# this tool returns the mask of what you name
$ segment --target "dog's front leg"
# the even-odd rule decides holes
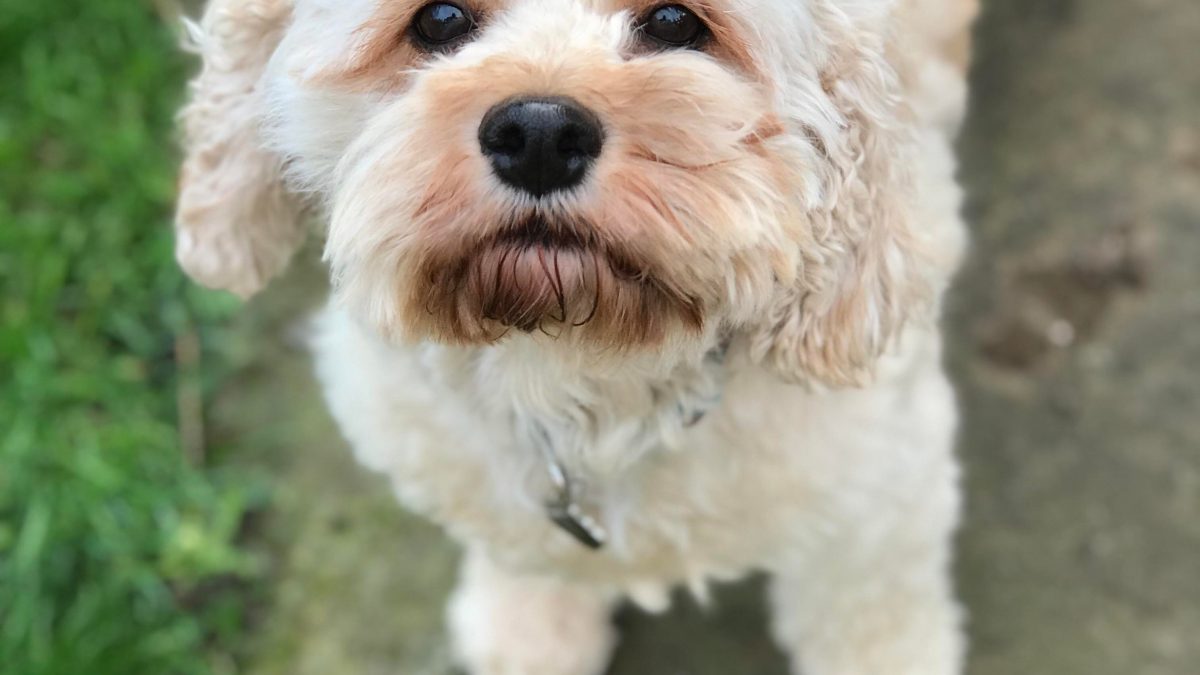
[[[949,532],[919,543],[903,536],[868,556],[854,554],[852,546],[837,551],[815,564],[775,573],[771,589],[775,637],[790,655],[793,672],[799,675],[960,675],[965,645],[961,634],[961,613],[954,599],[946,563],[950,544]]]
[[[449,606],[449,621],[456,659],[472,675],[601,675],[607,664],[616,639],[610,616],[616,595],[597,588],[546,577],[512,574],[493,564],[482,551],[467,552],[462,568],[460,580]]]

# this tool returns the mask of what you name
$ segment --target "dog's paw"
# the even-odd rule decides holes
[[[460,624],[455,631],[456,658],[468,675],[601,675],[604,671],[615,640],[614,630],[606,621],[602,623],[592,618],[544,615],[536,618],[523,612],[483,627],[476,624],[483,616],[464,620],[473,626],[469,628]]]
[[[510,577],[490,570],[472,569],[468,569],[450,604],[449,617],[456,661],[471,675],[602,675],[617,638],[611,623],[608,600],[589,589],[541,579]]]

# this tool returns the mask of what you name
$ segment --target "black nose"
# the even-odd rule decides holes
[[[518,98],[499,104],[486,114],[479,128],[479,142],[495,173],[503,182],[536,197],[571,188],[581,183],[591,164],[600,154],[603,141],[603,131],[598,117],[574,101],[564,98]]]

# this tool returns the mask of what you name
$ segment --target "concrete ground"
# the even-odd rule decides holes
[[[1200,5],[1194,0],[993,0],[980,26],[972,116],[961,145],[975,248],[949,304],[950,361],[966,412],[959,450],[967,467],[968,507],[960,542],[958,579],[971,618],[971,675],[1191,675],[1200,671],[1200,358]],[[436,530],[396,508],[382,483],[356,467],[324,413],[305,358],[284,328],[315,276],[302,270],[254,303],[239,331],[257,360],[227,391],[213,413],[218,442],[232,448],[234,465],[275,474],[278,497],[258,528],[275,564],[256,624],[257,636],[245,670],[256,675],[441,675],[447,672],[440,607],[454,577],[455,551]],[[787,669],[766,636],[758,581],[719,592],[715,609],[702,611],[684,601],[668,617],[652,618],[630,611],[620,615],[625,637],[611,675],[784,675]]]

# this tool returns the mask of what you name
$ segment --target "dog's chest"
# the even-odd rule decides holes
[[[402,494],[425,493],[410,501],[468,543],[488,545],[493,555],[521,568],[563,570],[574,575],[635,585],[644,580],[688,580],[733,576],[769,553],[779,511],[769,505],[796,502],[796,485],[783,466],[769,460],[772,450],[738,442],[719,406],[703,414],[687,411],[627,425],[635,427],[593,431],[598,446],[624,442],[637,459],[626,465],[604,464],[598,471],[586,459],[587,448],[579,447],[551,458],[523,433],[514,434],[511,443],[496,443],[491,454],[482,450],[461,457],[462,465],[480,476],[478,489],[464,496],[450,481],[440,486],[438,480],[399,488]],[[565,472],[570,491],[565,493],[558,472]],[[574,513],[564,516],[566,498]]]
[[[362,463],[389,476],[404,503],[445,526],[452,535],[523,567],[568,569],[575,574],[635,584],[642,579],[683,579],[736,573],[761,556],[771,537],[765,504],[795,490],[784,485],[782,468],[768,457],[772,448],[744,435],[721,399],[725,378],[723,361],[714,354],[688,373],[642,386],[572,382],[569,386],[540,388],[503,363],[445,351],[403,352],[382,345],[342,320],[328,321],[317,341],[318,365],[330,406]],[[578,506],[602,527],[605,541],[594,551],[554,524],[549,508],[562,494],[553,474],[555,463],[570,476]]]
[[[480,462],[489,489],[478,494],[498,513],[510,510],[505,522],[521,523],[530,544],[542,541],[545,553],[566,549],[569,557],[586,550],[590,558],[636,566],[638,561],[664,558],[664,549],[684,549],[710,521],[699,519],[739,487],[716,447],[729,445],[729,439],[720,440],[722,425],[705,423],[711,414],[719,420],[727,375],[725,346],[717,346],[694,363],[657,376],[634,372],[628,377],[585,377],[561,373],[535,363],[478,357],[466,375],[443,377],[455,368],[438,349],[432,358],[422,359],[422,367],[476,413],[478,428],[490,430],[490,439],[462,460]],[[470,538],[505,540],[504,526],[493,521]],[[523,523],[529,517],[541,523]]]

